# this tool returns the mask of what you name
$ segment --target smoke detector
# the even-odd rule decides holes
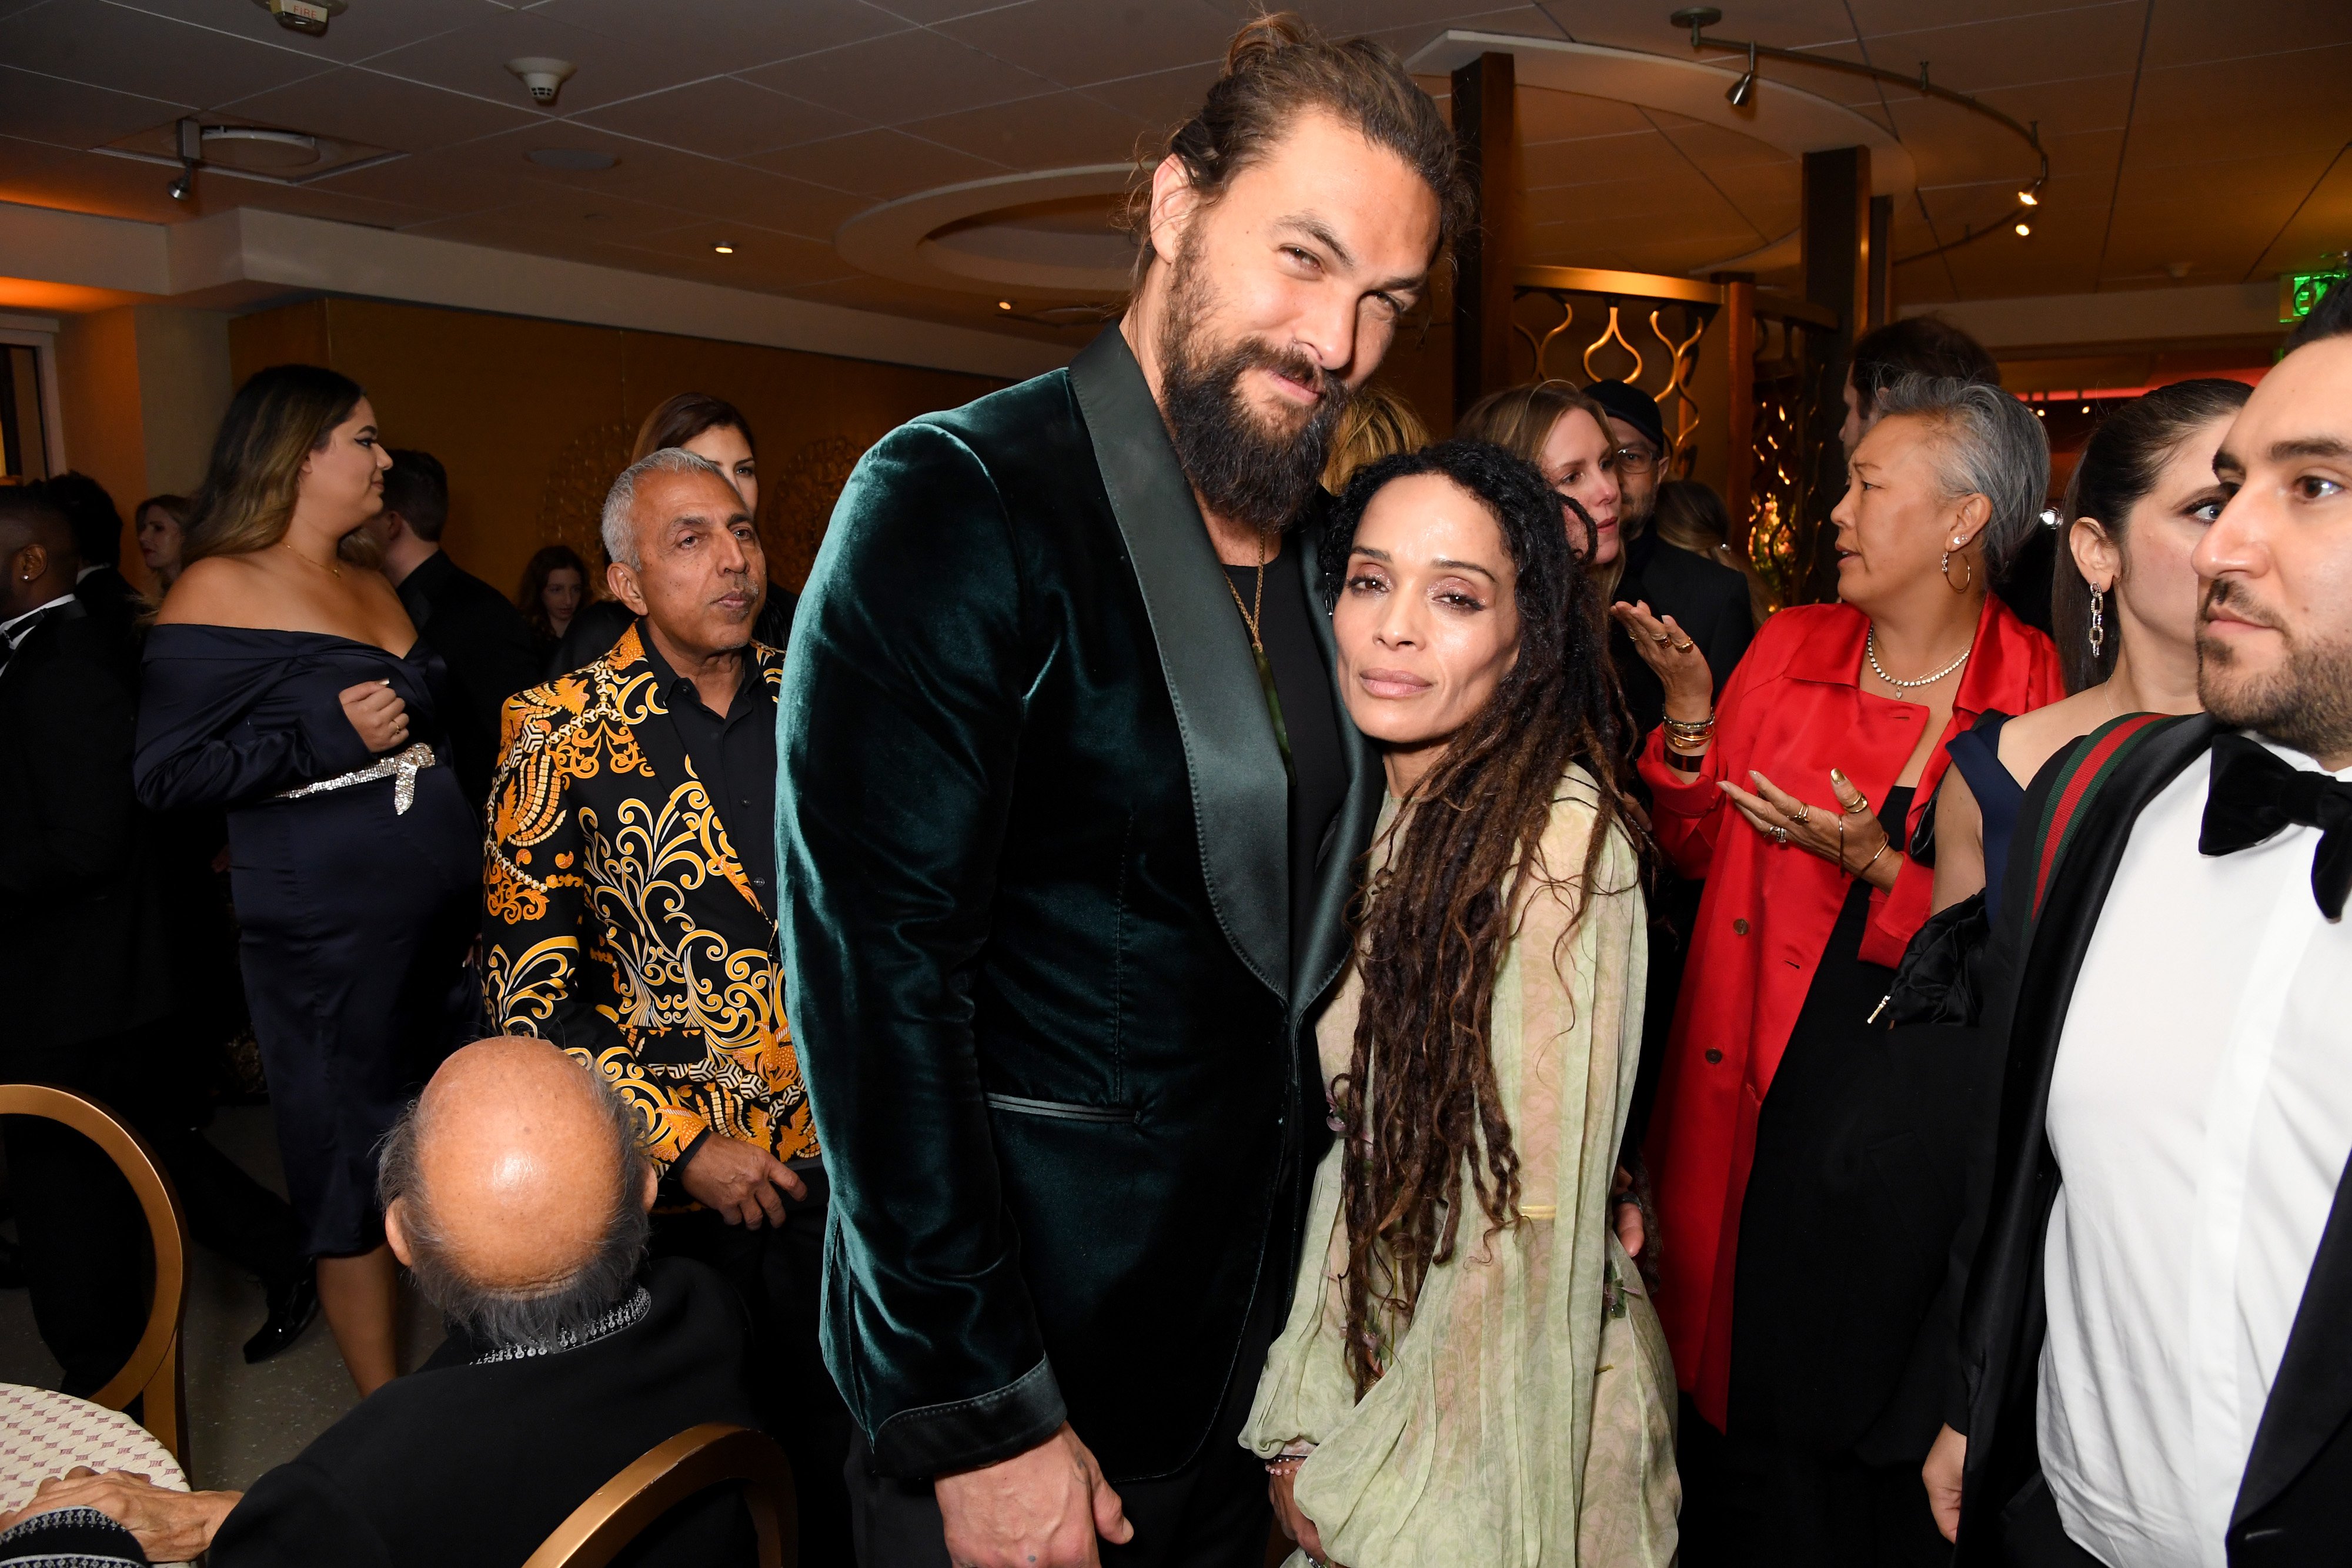
[[[555,103],[562,84],[575,73],[577,68],[572,61],[544,57],[527,57],[508,60],[505,68],[525,84],[534,100],[543,105]]]

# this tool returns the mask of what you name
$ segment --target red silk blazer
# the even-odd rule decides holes
[[[1928,709],[1860,690],[1868,617],[1850,605],[1790,607],[1769,620],[1718,696],[1717,740],[1696,774],[1666,766],[1661,728],[1649,737],[1638,767],[1654,797],[1653,823],[1661,852],[1686,875],[1706,879],[1646,1148],[1661,1234],[1662,1286],[1657,1300],[1682,1385],[1718,1430],[1727,1424],[1732,1298],[1742,1200],[1753,1157],[1758,1115],[1851,883],[1828,860],[1776,846],[1740,818],[1717,786],[1727,778],[1748,789],[1751,768],[1803,800],[1835,809],[1829,772],[1835,766],[1874,803],[1883,800],[1915,747]],[[1915,793],[1908,826],[1916,826],[1948,766],[1945,745],[1989,709],[2022,714],[2064,695],[2054,645],[1989,595],[1949,724],[1928,759]],[[1929,912],[1932,872],[1906,861],[1891,891],[1874,892],[1861,957],[1893,967]]]

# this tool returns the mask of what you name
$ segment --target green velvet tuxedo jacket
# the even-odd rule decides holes
[[[1308,1020],[1334,986],[1348,949],[1344,909],[1383,793],[1378,758],[1346,722],[1350,789],[1318,851],[1314,920],[1293,944],[1286,777],[1244,629],[1142,373],[1117,329],[1104,332],[1070,367],[897,429],[865,456],[842,496],[801,605],[780,708],[779,858],[787,999],[831,1178],[824,1353],[883,1473],[914,1478],[1012,1456],[1070,1421],[1115,1481],[1171,1474],[1200,1452],[1235,1367],[1255,1288],[1288,1291],[1296,1266],[1307,1166],[1328,1134]],[[1330,661],[1328,613],[1310,614]]]

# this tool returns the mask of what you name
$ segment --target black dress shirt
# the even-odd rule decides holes
[[[1315,869],[1323,838],[1347,793],[1348,781],[1333,673],[1325,662],[1308,618],[1314,612],[1303,580],[1302,551],[1295,539],[1287,539],[1265,568],[1258,629],[1275,680],[1290,753],[1290,843],[1293,941],[1302,941],[1316,900]],[[1242,605],[1259,600],[1256,567],[1224,567]]]
[[[396,591],[421,638],[441,654],[450,688],[449,700],[441,704],[452,755],[444,759],[453,767],[474,811],[482,811],[499,759],[500,710],[506,699],[538,683],[540,661],[537,643],[518,609],[495,588],[460,569],[446,551],[437,550],[402,579]]]
[[[676,672],[658,651],[649,627],[641,618],[637,624],[645,653],[657,677],[659,692],[695,772],[709,791],[741,866],[768,914],[776,910],[773,822],[777,772],[774,700],[753,659],[743,658],[739,686],[723,717],[707,706],[693,680]]]

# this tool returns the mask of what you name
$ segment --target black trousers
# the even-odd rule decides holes
[[[1265,1466],[1236,1441],[1249,1413],[1268,1347],[1288,1302],[1287,1290],[1268,1292],[1264,1285],[1213,1427],[1192,1464],[1171,1477],[1112,1482],[1135,1533],[1126,1545],[1098,1542],[1104,1568],[1264,1568],[1273,1525]],[[929,1479],[902,1479],[872,1474],[869,1446],[859,1433],[845,1469],[859,1563],[866,1568],[950,1568],[940,1509]]]
[[[745,1305],[751,1323],[751,1394],[764,1427],[784,1448],[792,1464],[798,1512],[799,1562],[804,1568],[847,1568],[853,1562],[848,1501],[842,1480],[852,1432],[848,1412],[822,1359],[819,1338],[824,1237],[829,1183],[822,1167],[799,1170],[810,1197],[789,1205],[784,1225],[751,1229],[728,1224],[708,1210],[656,1214],[651,1244],[655,1255],[692,1258],[716,1270],[734,1287]]]
[[[2000,1522],[2003,1562],[2012,1568],[2103,1568],[2099,1559],[2072,1540],[2066,1533],[2043,1476],[2038,1472],[2004,1509]]]
[[[79,1396],[94,1392],[121,1369],[145,1324],[152,1293],[152,1259],[146,1222],[127,1181],[97,1145],[63,1124],[31,1116],[0,1117],[6,1143],[10,1184],[35,1320],[46,1345],[63,1367],[62,1391]],[[273,1287],[283,1284],[300,1268],[292,1210],[211,1144],[195,1126],[199,1103],[172,1053],[182,1037],[168,1024],[52,1051],[10,1051],[0,1057],[0,1068],[12,1081],[50,1083],[100,1101],[146,1139],[178,1192],[192,1237]]]

